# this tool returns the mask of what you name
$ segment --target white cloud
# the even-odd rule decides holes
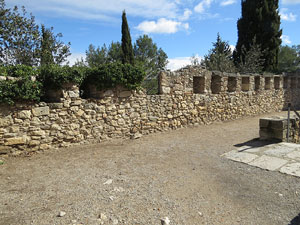
[[[300,4],[300,0],[282,0],[282,3],[285,4]]]
[[[150,0],[132,0],[128,1],[120,0],[84,0],[86,1],[78,0],[29,0],[9,0],[6,4],[10,7],[14,5],[25,5],[27,11],[35,13],[36,12],[42,12],[52,16],[64,16],[81,19],[97,19],[103,21],[110,21],[113,19],[120,19],[122,11],[125,9],[128,15],[135,16],[140,16],[144,18],[158,18],[163,17],[170,18],[174,18],[178,17],[182,13],[178,6],[174,1],[170,0],[158,0],[154,1]]]
[[[188,20],[192,14],[192,11],[188,9],[185,9],[184,13],[180,18],[179,16],[179,20],[184,21]]]
[[[292,43],[289,36],[285,35],[282,35],[281,38],[284,44],[291,44]]]
[[[226,6],[234,4],[238,1],[235,0],[224,0],[219,4],[222,6]]]
[[[204,13],[206,9],[210,8],[211,4],[212,4],[213,0],[202,0],[199,4],[194,7],[194,11],[198,13]]]
[[[85,53],[73,53],[66,59],[68,60],[70,65],[74,65],[76,62],[81,60],[81,58],[85,59],[86,55]]]
[[[282,8],[280,11],[280,15],[282,20],[288,21],[292,21],[292,22],[296,21],[297,15],[294,14],[290,12],[291,13],[289,13],[287,8]]]
[[[231,52],[233,52],[235,50],[235,46],[234,45],[230,45]]]
[[[157,21],[145,21],[139,24],[136,28],[137,29],[144,32],[145,33],[169,33],[167,34],[175,33],[182,29],[187,30],[189,29],[189,24],[187,23],[182,23],[177,21],[165,19],[166,18],[162,18]]]
[[[188,65],[191,65],[191,57],[177,57],[175,58],[169,58],[168,60],[167,69],[171,69],[169,70],[173,71],[177,70]],[[200,63],[203,58],[197,54],[196,53],[195,57]]]

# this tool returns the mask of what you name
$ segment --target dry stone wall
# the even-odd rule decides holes
[[[160,72],[159,79],[160,95],[147,95],[141,91],[128,92],[124,95],[120,92],[109,91],[109,95],[101,95],[101,99],[80,99],[78,88],[71,86],[66,90],[62,91],[60,102],[52,103],[26,104],[18,104],[14,106],[0,105],[0,154],[16,155],[29,153],[34,151],[85,143],[97,142],[113,138],[136,138],[146,134],[184,127],[188,125],[209,124],[216,121],[225,121],[263,113],[282,110],[289,101],[295,106],[299,106],[300,82],[297,77],[280,75],[271,75],[267,76],[230,74],[217,72],[211,72],[199,67],[188,67],[175,72],[166,71]]]

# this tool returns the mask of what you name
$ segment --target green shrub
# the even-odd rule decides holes
[[[119,85],[127,88],[131,90],[137,89],[141,84],[145,77],[145,73],[142,68],[130,64],[112,63],[107,64],[103,64],[96,67],[91,68],[86,71],[87,75],[83,86],[90,84],[95,84],[98,90],[103,90],[111,88],[114,88]]]
[[[36,76],[37,74],[37,69],[34,68],[34,67],[23,65],[16,65],[14,66],[2,66],[0,70],[0,73],[2,73],[5,75],[3,76],[8,76],[20,78],[27,78],[32,76]]]
[[[10,80],[0,81],[0,103],[14,104],[16,102],[30,101],[31,102],[39,102],[40,100],[41,92],[41,88],[42,86],[40,82],[30,80],[31,79],[26,79],[18,80]]]
[[[83,67],[76,67],[53,65],[48,65],[40,68],[39,73],[38,80],[42,83],[43,83],[44,88],[61,89],[63,84],[68,83],[72,83],[80,85],[82,82],[84,78],[85,74],[85,68]]]

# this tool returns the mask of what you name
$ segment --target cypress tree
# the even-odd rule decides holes
[[[41,29],[42,33],[41,46],[41,54],[40,58],[41,62],[40,62],[42,66],[45,65],[55,64],[54,63],[54,59],[52,53],[52,44],[53,42],[51,32],[50,30],[46,29],[44,25],[42,25]]]
[[[124,9],[122,16],[122,41],[121,45],[122,49],[122,60],[123,64],[128,63],[133,65],[134,63],[134,56],[130,33],[127,21],[125,10]]]
[[[252,40],[256,40],[256,44],[260,46],[262,51],[262,59],[264,60],[263,71],[275,71],[278,66],[278,57],[279,49],[281,42],[280,38],[282,34],[282,30],[280,28],[280,18],[278,10],[278,0],[242,0],[241,4],[242,6],[242,14],[241,18],[237,21],[238,35],[238,41],[236,46],[236,50],[234,54],[235,62],[237,63],[241,63],[245,57],[245,51],[243,50],[249,51],[250,47],[254,44]]]

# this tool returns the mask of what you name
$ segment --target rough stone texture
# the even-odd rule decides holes
[[[32,111],[33,115],[36,116],[42,116],[49,115],[49,106],[45,106],[47,107],[41,107],[33,108]]]
[[[260,122],[260,128],[259,132],[261,141],[262,140],[273,139],[277,139],[281,141],[287,141],[287,136],[289,136],[289,142],[299,143],[300,142],[299,137],[299,131],[300,123],[299,118],[295,115],[290,119],[289,128],[289,135],[287,135],[288,131],[288,121],[287,117],[268,118],[264,118],[260,119],[259,124]]]
[[[20,152],[32,151],[32,145],[35,150],[67,146],[77,143],[98,142],[112,138],[138,138],[146,134],[184,127],[191,125],[208,124],[218,121],[225,121],[237,119],[242,117],[283,110],[289,101],[298,107],[300,100],[300,88],[283,88],[283,75],[270,76],[268,89],[265,89],[264,82],[265,77],[257,75],[251,76],[208,71],[200,67],[187,67],[175,72],[163,71],[159,76],[159,85],[160,95],[147,95],[141,91],[129,91],[119,87],[113,90],[100,91],[94,90],[94,97],[99,99],[84,99],[78,98],[78,87],[70,84],[61,91],[63,96],[57,103],[19,104],[13,107],[0,105],[0,146],[10,145],[14,147],[10,152]],[[275,89],[273,83],[275,77],[279,78],[279,88]],[[285,80],[290,80],[290,76],[285,76]],[[256,86],[259,78],[259,88]]]

